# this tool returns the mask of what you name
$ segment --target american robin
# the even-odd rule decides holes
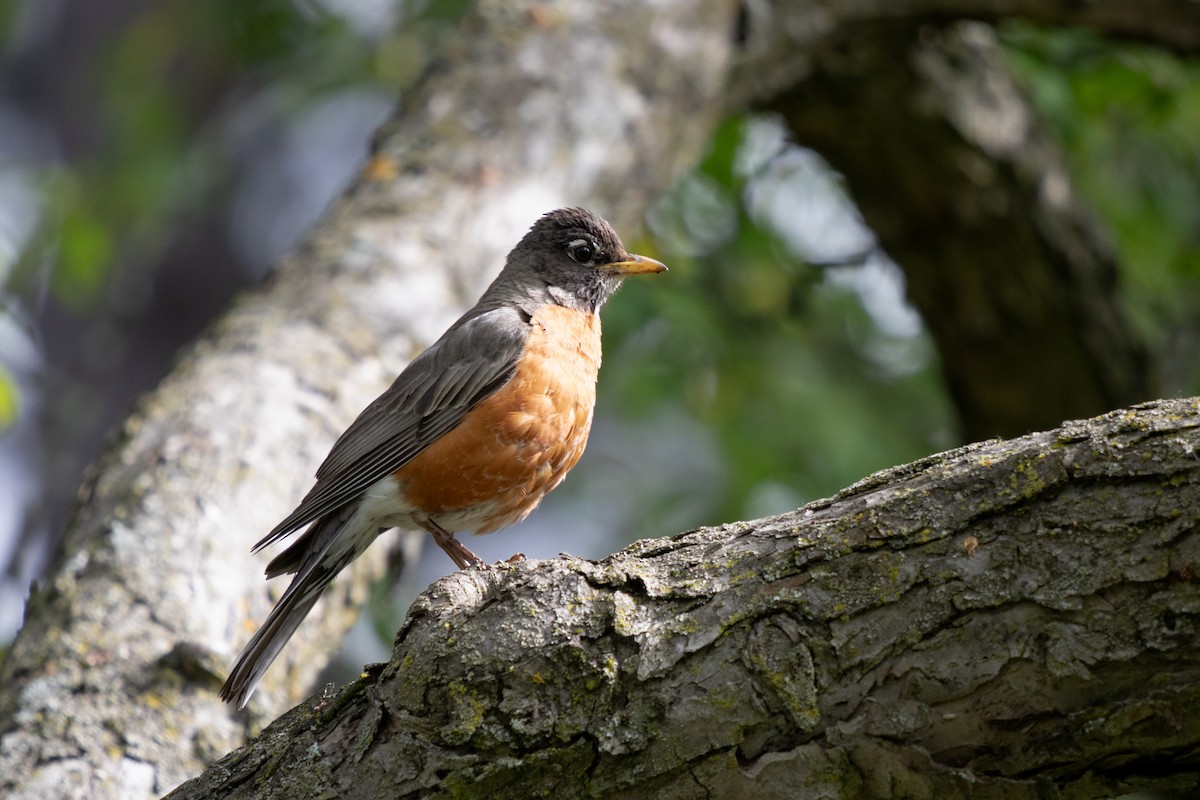
[[[540,218],[507,257],[505,266],[477,303],[399,375],[391,386],[364,410],[337,441],[316,474],[316,483],[298,507],[253,548],[255,552],[309,524],[308,530],[267,565],[267,578],[294,573],[296,577],[239,657],[219,696],[243,708],[267,669],[334,577],[388,528],[425,529],[459,568],[482,565],[480,559],[455,538],[454,532],[490,533],[525,518],[581,458],[591,426],[601,352],[599,310],[627,276],[667,270],[656,260],[628,253],[607,221],[581,208],[554,210]]]

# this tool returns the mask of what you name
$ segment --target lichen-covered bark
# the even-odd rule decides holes
[[[674,174],[694,158],[718,112],[735,10],[726,2],[608,3],[602,11],[592,2],[481,2],[377,138],[376,152],[359,178],[264,288],[245,297],[187,354],[169,379],[141,403],[93,474],[64,542],[63,555],[29,602],[27,620],[0,673],[0,793],[8,797],[138,798],[161,794],[244,740],[247,730],[296,701],[337,646],[360,600],[365,574],[381,572],[383,547],[361,560],[358,580],[341,582],[303,627],[266,679],[249,715],[233,715],[213,694],[233,656],[271,606],[272,594],[248,548],[296,503],[338,431],[424,346],[445,329],[499,269],[504,255],[541,213],[566,204],[587,204],[628,230]]]
[[[459,572],[434,584],[417,602],[396,641],[393,659],[334,697],[301,705],[262,736],[171,796],[176,800],[210,797],[426,797],[697,798],[701,797],[996,798],[1108,797],[1144,787],[1195,790],[1200,739],[1200,536],[1200,401],[1182,400],[1148,404],[1018,439],[973,445],[878,474],[830,498],[783,516],[642,541],[600,563],[567,557]]]

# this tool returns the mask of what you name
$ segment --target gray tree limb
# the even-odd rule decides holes
[[[326,597],[269,675],[249,716],[232,714],[213,693],[233,657],[280,590],[262,580],[264,561],[248,557],[248,548],[296,503],[335,436],[405,363],[448,326],[498,270],[503,256],[540,214],[563,205],[588,204],[627,230],[674,175],[693,160],[717,117],[728,57],[733,8],[725,2],[624,3],[600,13],[590,1],[479,3],[377,139],[375,152],[360,177],[263,288],[244,297],[184,356],[171,376],[139,405],[92,474],[55,566],[29,600],[27,621],[0,670],[0,793],[7,797],[139,798],[160,795],[243,741],[248,731],[295,702],[331,656],[361,601],[366,578],[383,571],[383,547],[361,559],[355,576]]]
[[[1109,797],[1138,789],[1193,790],[1200,784],[1200,586],[1195,577],[1200,548],[1200,400],[1151,403],[1017,439],[972,445],[887,471],[787,515],[640,542],[600,563],[562,558],[460,572],[438,581],[417,601],[396,640],[392,659],[337,695],[296,708],[252,742],[173,794],[171,798],[442,797],[680,798]]]

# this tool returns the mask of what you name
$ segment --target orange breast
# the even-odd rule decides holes
[[[533,315],[533,328],[511,381],[495,394],[478,404],[457,427],[444,435],[396,473],[406,501],[437,521],[439,516],[468,515],[477,508],[481,516],[471,528],[476,533],[488,533],[522,519],[534,509],[545,494],[557,486],[583,454],[590,428],[595,400],[595,385],[601,358],[600,327],[598,315],[547,304]]]

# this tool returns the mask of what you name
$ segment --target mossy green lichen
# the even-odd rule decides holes
[[[580,740],[561,748],[549,748],[521,756],[494,756],[482,759],[476,764],[453,772],[444,778],[439,796],[464,800],[501,797],[552,797],[559,793],[556,787],[587,785],[594,758],[594,754],[588,741]]]
[[[440,732],[442,737],[447,743],[457,745],[465,744],[484,722],[486,711],[489,705],[472,687],[460,681],[451,681],[444,687],[451,707],[449,715],[453,722],[443,727]]]

